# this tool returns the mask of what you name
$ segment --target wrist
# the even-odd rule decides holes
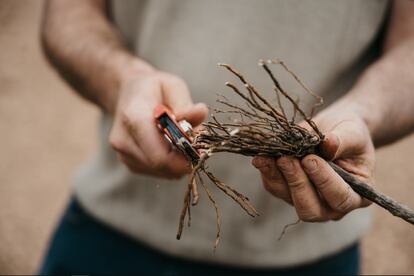
[[[381,117],[378,113],[378,106],[375,105],[374,99],[368,99],[361,97],[359,93],[354,91],[350,91],[349,93],[330,106],[322,112],[328,116],[337,117],[340,119],[345,119],[358,120],[365,124],[372,138],[374,139],[377,128],[380,123]]]
[[[116,58],[112,59],[108,67],[110,68],[109,73],[108,79],[110,79],[110,83],[103,88],[104,92],[104,96],[102,100],[101,105],[104,110],[112,114],[115,112],[116,107],[123,83],[127,82],[128,80],[144,74],[155,72],[155,69],[151,65],[140,59],[128,53],[124,53],[126,54],[121,55]]]

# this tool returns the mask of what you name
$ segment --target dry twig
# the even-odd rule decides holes
[[[311,91],[281,60],[270,60],[266,61],[260,60],[259,64],[269,76],[274,85],[273,89],[277,100],[277,106],[273,106],[244,76],[228,64],[219,64],[237,77],[244,86],[244,90],[240,90],[235,84],[229,82],[225,84],[241,98],[245,106],[230,102],[227,98],[222,96],[217,101],[224,106],[225,110],[215,109],[217,114],[239,115],[241,119],[228,122],[221,122],[212,114],[212,121],[203,124],[204,128],[194,136],[193,146],[204,153],[197,164],[193,164],[193,168],[185,195],[178,230],[177,239],[181,237],[185,218],[188,213],[190,222],[190,202],[192,197],[192,204],[196,206],[199,196],[197,186],[199,181],[216,210],[217,232],[214,248],[218,244],[220,236],[220,214],[217,204],[208,188],[203,181],[200,174],[204,174],[215,186],[240,205],[243,210],[252,217],[258,216],[258,212],[244,195],[222,182],[206,169],[205,162],[213,153],[227,152],[249,156],[279,157],[286,155],[301,158],[309,154],[319,154],[318,147],[324,137],[312,119],[315,108],[323,103],[322,98]],[[359,194],[386,209],[394,215],[414,224],[414,211],[389,197],[382,194],[330,161],[329,163],[333,169]],[[282,86],[268,66],[272,64],[279,65],[310,95],[317,100],[309,116],[300,108],[298,99],[294,100]],[[286,99],[293,108],[293,117],[289,120],[280,98]],[[298,113],[313,131],[312,132],[298,125],[295,121]]]

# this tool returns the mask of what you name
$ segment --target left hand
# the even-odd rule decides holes
[[[285,156],[276,160],[271,158],[255,157],[251,162],[261,173],[262,181],[266,190],[276,197],[280,198],[294,206],[299,217],[302,221],[317,222],[340,219],[347,213],[355,209],[368,206],[371,202],[357,194],[329,165],[325,160],[318,156],[311,154],[300,160],[296,158]],[[373,172],[375,161],[375,151],[367,125],[361,118],[351,113],[347,114],[336,112],[321,112],[314,120],[321,132],[325,134],[325,138],[321,145],[321,151],[324,158],[328,160],[332,160],[342,168],[360,178],[368,184],[373,184]]]

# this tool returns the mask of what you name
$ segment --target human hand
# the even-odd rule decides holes
[[[318,156],[312,154],[305,157],[301,160],[287,156],[276,159],[260,157],[256,157],[252,160],[252,164],[259,169],[265,189],[275,196],[284,200],[294,206],[300,219],[304,221],[317,222],[340,219],[346,214],[354,209],[368,206],[371,202],[363,198],[352,189],[329,165],[325,160]],[[320,113],[314,120],[321,132],[325,134],[325,138],[321,145],[322,156],[328,160],[332,160],[342,168],[360,178],[369,184],[373,184],[373,172],[375,161],[375,152],[368,128],[361,118],[353,114],[343,114],[329,111]]]
[[[163,104],[172,109],[178,121],[185,119],[195,127],[207,118],[208,110],[204,103],[193,104],[188,88],[183,80],[171,74],[153,70],[149,70],[138,74],[127,74],[120,84],[119,93],[114,116],[114,120],[109,139],[111,146],[116,150],[119,160],[125,164],[131,172],[167,178],[179,178],[190,171],[190,164],[182,153],[172,148],[160,132],[155,123],[153,113],[156,106]]]

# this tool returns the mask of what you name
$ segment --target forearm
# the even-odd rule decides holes
[[[120,80],[129,74],[138,74],[142,71],[152,70],[151,66],[135,57],[126,50],[118,33],[106,16],[106,3],[102,0],[54,0],[47,1],[42,31],[42,41],[45,54],[64,79],[80,94],[109,112],[114,111]]]
[[[362,117],[367,124],[372,136],[375,145],[379,146],[390,143],[407,134],[414,129],[414,116],[412,116],[414,108],[414,50],[414,39],[402,45],[387,54],[377,62],[370,67],[363,75],[353,89],[332,108],[346,109],[351,110]]]
[[[338,109],[350,111],[360,116],[367,124],[372,136],[375,145],[379,146],[390,143],[407,134],[414,129],[414,118],[413,114],[414,106],[414,21],[411,19],[410,10],[413,6],[405,7],[406,1],[400,1],[403,5],[398,7],[394,6],[393,16],[391,18],[388,33],[384,42],[384,54],[379,60],[367,69],[350,92],[331,107],[328,109],[338,112]],[[407,11],[407,17],[405,17],[401,10]]]

